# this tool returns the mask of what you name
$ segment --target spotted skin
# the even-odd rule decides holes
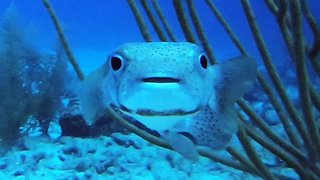
[[[197,145],[207,146],[213,149],[221,149],[226,145],[228,145],[224,142],[229,142],[231,138],[233,133],[234,132],[229,129],[231,128],[225,128],[229,126],[225,123],[229,121],[221,121],[222,116],[218,113],[220,112],[214,112],[209,106],[205,106],[202,110],[193,117],[193,119],[197,119],[197,121],[193,121],[191,125],[189,126],[190,128],[189,132],[190,131],[195,139]]]

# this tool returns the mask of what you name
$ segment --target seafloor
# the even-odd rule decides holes
[[[198,180],[201,179],[260,179],[259,177],[253,176],[216,163],[206,158],[200,158],[199,162],[193,163],[175,152],[152,145],[133,134],[124,135],[119,133],[114,133],[111,137],[103,136],[96,138],[85,138],[63,137],[54,142],[45,137],[27,137],[23,139],[23,145],[14,148],[0,159],[0,179],[66,179],[70,180],[101,179],[181,179],[181,180],[192,179]],[[275,160],[270,156],[260,147],[258,151],[262,153],[262,156],[272,163]],[[278,171],[284,173],[288,176],[290,172],[284,169]],[[296,175],[292,174],[293,178]]]

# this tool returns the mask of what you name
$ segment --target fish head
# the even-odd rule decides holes
[[[208,101],[213,89],[209,79],[210,78],[208,69],[209,63],[206,56],[201,48],[195,44],[184,42],[180,43],[174,42],[153,42],[151,43],[129,43],[122,46],[111,55],[107,62],[110,68],[109,74],[114,82],[114,88],[112,91],[113,103],[118,106],[124,111],[141,116],[167,116],[192,114],[200,110]]]
[[[129,43],[122,46],[112,53],[104,65],[89,75],[82,83],[80,96],[82,113],[88,125],[94,124],[95,120],[103,115],[106,107],[113,107],[123,118],[134,121],[138,121],[148,129],[153,130],[160,134],[173,148],[184,156],[192,160],[196,160],[198,156],[195,145],[205,146],[214,149],[224,148],[238,128],[237,115],[233,108],[234,104],[243,94],[249,90],[257,74],[257,68],[254,60],[246,56],[237,57],[220,64],[210,65],[205,54],[201,48],[195,44],[183,42],[153,42],[151,43]]]

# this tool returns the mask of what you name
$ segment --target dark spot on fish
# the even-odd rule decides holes
[[[179,134],[181,134],[185,136],[189,139],[194,143],[196,143],[196,139],[193,135],[188,132],[179,132]]]

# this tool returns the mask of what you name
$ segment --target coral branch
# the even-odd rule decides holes
[[[279,102],[274,94],[267,84],[267,82],[261,73],[258,73],[258,79],[264,91],[268,97],[271,102],[271,103],[278,114],[280,119],[289,138],[292,143],[296,146],[298,146],[298,142],[297,138],[294,133],[289,122],[286,117],[285,113],[282,108]],[[211,9],[218,20],[224,28],[233,42],[239,50],[244,56],[247,56],[248,54],[239,39],[233,31],[231,27],[224,18],[220,12],[216,7],[212,1],[208,0],[206,0],[207,3],[210,8]],[[271,6],[275,6],[274,4]],[[276,8],[278,7],[274,7],[272,8]]]
[[[242,154],[238,152],[240,151],[237,149],[231,148],[233,147],[228,146],[226,150],[227,150],[230,155],[231,155],[243,164],[249,169],[253,172],[250,173],[255,174],[259,174],[257,175],[262,176],[258,170],[256,168],[252,162],[246,157]]]
[[[170,39],[170,41],[177,41],[176,37],[175,36],[172,31],[172,30],[167,21],[157,1],[158,0],[152,0],[152,3],[158,16],[160,19],[160,20],[164,27],[166,32],[168,35]]]
[[[297,74],[299,85],[299,91],[302,108],[303,113],[308,130],[310,139],[314,146],[311,146],[309,150],[312,158],[313,159],[319,160],[320,144],[319,131],[314,119],[313,114],[313,110],[310,98],[309,83],[309,78],[307,73],[306,64],[305,46],[302,28],[302,13],[300,4],[300,0],[291,0],[291,11],[293,28],[292,29],[294,37],[294,45],[293,43],[294,51],[294,56],[296,64]],[[311,161],[314,162],[316,161]]]
[[[259,51],[261,55],[264,62],[266,68],[279,95],[279,96],[284,104],[286,109],[298,131],[306,144],[307,148],[311,150],[309,154],[310,159],[315,152],[310,139],[307,133],[307,132],[306,128],[302,120],[292,102],[288,96],[282,83],[277,72],[276,71],[271,59],[271,58],[264,41],[259,28],[256,22],[254,14],[250,4],[248,0],[241,0],[247,19],[257,45]]]
[[[289,153],[290,153],[298,159],[299,159],[300,162],[304,162],[306,165],[307,159],[303,154],[302,152],[301,152],[295,147],[286,142],[279,137],[274,133],[271,130],[270,126],[266,124],[266,122],[258,116],[256,114],[245,101],[246,100],[240,99],[238,102],[238,104],[247,114],[251,119],[263,132],[267,136],[271,139],[282,148]]]
[[[260,173],[265,179],[269,179],[271,180],[275,179],[274,175],[272,174],[262,162],[257,153],[254,149],[249,141],[248,137],[245,132],[243,127],[240,124],[239,129],[239,130],[237,134],[239,139],[241,143],[243,148],[244,148],[246,153],[249,158],[255,165],[257,169]]]
[[[175,10],[177,16],[181,27],[185,37],[188,42],[196,43],[196,40],[194,36],[189,23],[184,9],[181,0],[173,0],[173,2]]]
[[[145,41],[150,42],[152,41],[152,39],[149,31],[143,19],[143,17],[138,9],[134,0],[129,0],[127,1],[131,9],[131,11],[132,11],[139,28],[141,33],[142,33],[142,35],[145,40]]]
[[[308,177],[312,177],[315,179],[319,178],[316,174],[316,173],[310,171],[306,168],[304,168],[297,159],[293,156],[284,151],[278,146],[277,146],[264,137],[260,136],[252,127],[248,126],[244,120],[240,118],[240,119],[242,122],[247,134],[258,143],[260,144],[278,157],[282,159],[283,161],[287,163],[288,167],[293,167],[291,168],[295,169],[302,179],[308,179]]]
[[[218,20],[224,28],[228,34],[232,41],[236,46],[238,48],[242,55],[247,56],[248,54],[248,53],[245,49],[237,36],[236,36],[231,27],[224,18],[220,12],[216,7],[212,1],[208,0],[206,0],[207,3],[209,7],[212,11]]]
[[[201,44],[205,51],[208,56],[209,60],[210,60],[211,64],[216,64],[217,62],[216,58],[214,55],[212,48],[211,48],[206,36],[203,29],[199,18],[193,2],[192,0],[187,0],[187,4],[191,18],[197,34],[199,38]]]
[[[158,36],[161,41],[168,41],[162,30],[161,26],[160,26],[152,12],[151,8],[149,7],[148,2],[147,0],[141,0],[141,3],[148,17],[156,32]]]
[[[82,80],[84,79],[84,76],[73,54],[65,36],[64,35],[61,24],[60,23],[49,1],[50,0],[44,0],[42,1],[48,12],[54,24],[60,40],[62,44],[63,45],[69,60],[71,63],[73,67],[76,72],[79,79]]]

